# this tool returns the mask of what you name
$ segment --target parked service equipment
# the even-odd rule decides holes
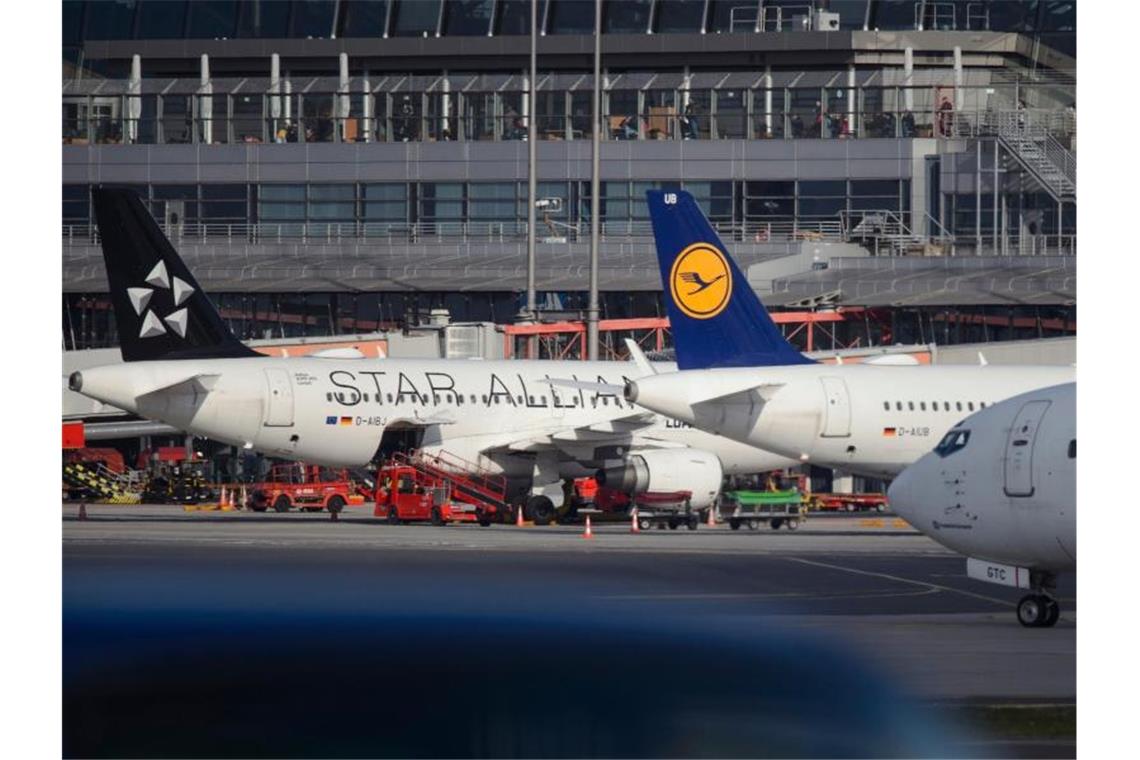
[[[771,491],[751,491],[745,490],[726,492],[722,498],[722,511],[731,510],[728,522],[731,529],[738,530],[743,526],[751,530],[757,530],[763,522],[767,522],[772,529],[776,530],[783,526],[790,530],[796,530],[807,516],[802,495],[798,489]]]

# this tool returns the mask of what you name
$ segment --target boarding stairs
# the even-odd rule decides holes
[[[141,503],[142,486],[141,473],[133,471],[119,473],[112,470],[101,462],[70,462],[63,465],[63,483],[70,488],[89,495],[92,499],[114,504],[136,504]]]
[[[508,510],[506,478],[479,465],[442,451],[437,453],[418,452],[413,454],[396,453],[393,457],[394,463],[411,467],[434,487],[446,487],[454,500],[486,509],[491,507],[498,514],[503,514]]]

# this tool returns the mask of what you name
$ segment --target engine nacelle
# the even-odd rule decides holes
[[[633,494],[649,491],[660,492],[688,491],[692,493],[690,505],[695,509],[702,509],[712,505],[718,495],[723,477],[722,465],[715,454],[703,450],[687,449],[672,449],[649,450],[629,455],[620,466],[599,470],[596,476],[599,485]]]

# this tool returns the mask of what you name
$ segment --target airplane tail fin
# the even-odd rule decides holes
[[[261,356],[237,339],[226,325],[213,305],[136,194],[128,189],[97,187],[92,192],[123,361]]]
[[[691,195],[684,191],[649,190],[647,194],[666,302],[680,370],[718,367],[773,366],[813,363],[784,338]]]

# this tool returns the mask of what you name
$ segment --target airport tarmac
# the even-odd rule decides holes
[[[597,523],[593,540],[582,539],[582,526],[550,527],[390,525],[371,516],[371,507],[350,507],[336,523],[326,514],[217,512],[185,512],[181,507],[88,505],[86,521],[76,520],[77,505],[63,505],[64,607],[195,604],[211,610],[272,608],[296,602],[295,588],[322,589],[304,603],[316,609],[430,608],[436,590],[503,589],[495,604],[502,614],[553,600],[598,612],[694,615],[726,630],[769,623],[831,641],[890,676],[911,693],[929,700],[1070,701],[1075,699],[1076,582],[1073,576],[1061,577],[1062,620],[1054,629],[1026,630],[1014,620],[1014,603],[1025,592],[966,579],[965,561],[894,518],[862,515],[810,519],[799,531],[732,531],[726,526],[630,533],[627,523]]]

